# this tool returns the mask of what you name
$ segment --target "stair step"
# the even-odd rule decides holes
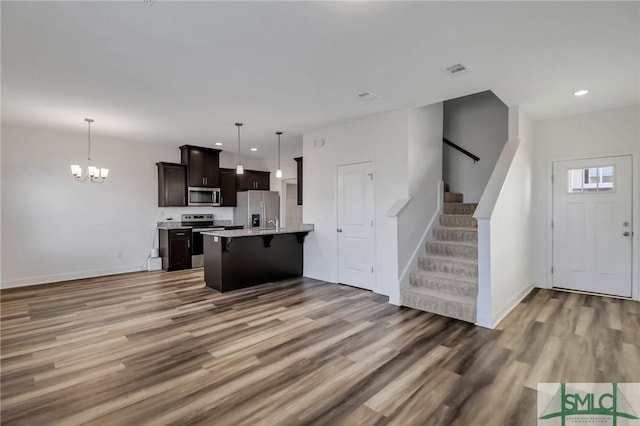
[[[477,228],[477,221],[471,215],[459,214],[441,214],[439,219],[440,225],[450,227],[458,227]]]
[[[433,240],[426,243],[426,249],[427,253],[442,256],[446,256],[461,257],[469,259],[478,259],[478,244],[462,242],[440,241]]]
[[[420,270],[455,274],[470,277],[478,277],[478,265],[477,260],[459,257],[429,255],[419,256],[418,262]]]
[[[472,298],[476,298],[478,293],[477,282],[477,277],[472,277],[447,273],[428,271],[417,271],[410,274],[410,285],[417,287],[436,290],[444,293]]]
[[[405,306],[473,323],[475,323],[476,317],[476,298],[447,294],[440,291],[418,287],[410,287],[401,290],[401,304]]]
[[[472,215],[477,207],[477,203],[469,203],[449,202],[445,202],[443,206],[443,214],[467,214]]]
[[[445,227],[441,226],[434,229],[433,233],[434,239],[442,241],[461,241],[477,243],[478,239],[478,235],[477,228],[449,227]]]
[[[445,192],[444,195],[444,202],[451,202],[462,203],[463,201],[463,194],[461,193]]]

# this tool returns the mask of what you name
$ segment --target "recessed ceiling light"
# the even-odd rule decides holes
[[[224,143],[216,142],[215,145],[218,146],[222,146],[223,144]]]
[[[583,96],[589,93],[589,91],[587,90],[579,90],[573,93],[575,94],[573,95],[578,96]]]
[[[257,148],[251,148],[251,151],[255,151],[254,152],[258,150]]]

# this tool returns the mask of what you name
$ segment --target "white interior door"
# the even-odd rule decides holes
[[[338,228],[338,279],[340,283],[351,285],[366,289],[373,289],[375,278],[374,272],[375,252],[374,219],[374,193],[373,166],[371,162],[338,166],[338,216],[337,220]]]
[[[564,288],[627,297],[631,297],[632,281],[632,164],[630,155],[569,161],[553,162],[553,287]]]

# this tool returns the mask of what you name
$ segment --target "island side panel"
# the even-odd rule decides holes
[[[301,276],[303,271],[303,243],[299,242],[295,233],[263,236],[261,235],[232,238],[230,244],[226,245],[227,238],[221,236],[215,248],[219,248],[221,256],[220,266],[215,262],[216,250],[212,254],[212,266],[221,272],[221,286],[219,291],[223,292],[279,280]],[[213,288],[218,289],[209,283],[207,278],[207,285]],[[207,276],[207,266],[205,262],[205,276]],[[214,274],[211,281],[218,279]]]
[[[204,272],[206,285],[218,291],[223,291],[222,278],[222,237],[217,237],[206,235],[205,234],[203,240],[204,256]]]

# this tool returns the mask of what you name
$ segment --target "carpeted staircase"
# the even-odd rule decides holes
[[[463,203],[463,194],[445,192],[443,209],[438,227],[434,229],[433,239],[426,244],[426,255],[419,257],[419,271],[411,273],[409,287],[401,290],[401,305],[473,323],[476,321],[478,270],[477,222],[472,216],[477,206],[473,203]]]

